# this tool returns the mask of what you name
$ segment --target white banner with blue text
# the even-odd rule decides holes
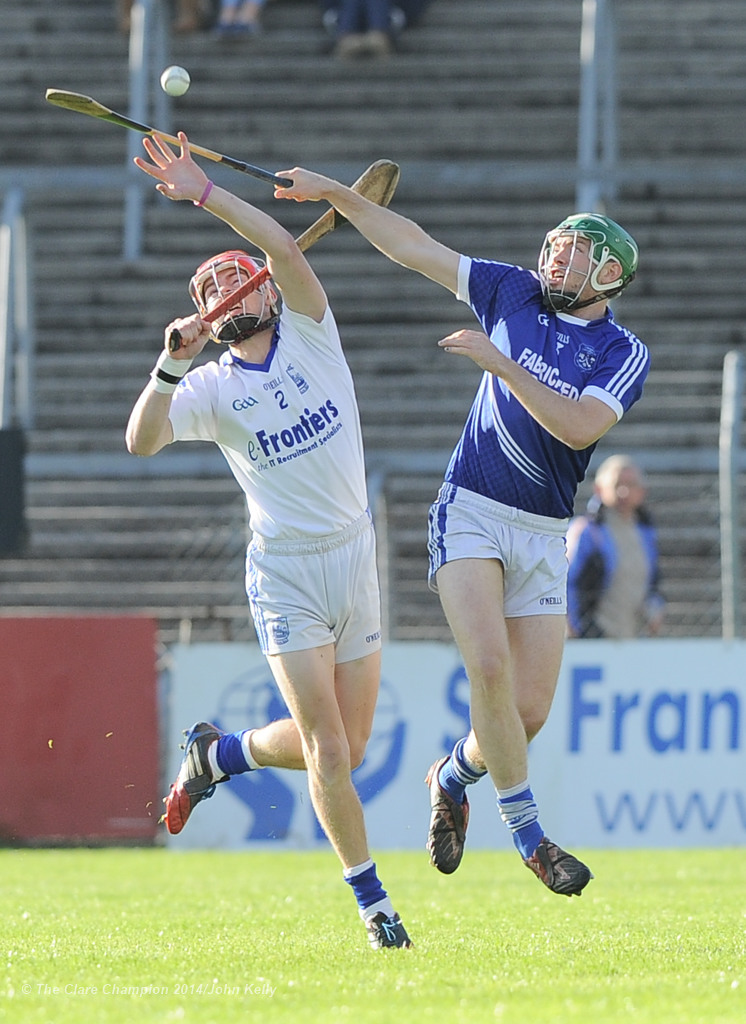
[[[567,642],[554,704],[548,721],[529,749],[530,779],[546,834],[560,845],[604,848],[741,846],[746,840],[746,642],[658,639],[637,641],[573,640]],[[423,780],[431,763],[446,753],[469,728],[468,680],[455,645],[430,643],[390,643],[384,646],[381,691],[366,757],[352,775],[364,809],[372,849],[424,848],[429,816],[428,792]],[[210,721],[228,732],[257,727],[288,714],[263,657],[252,643],[177,645],[170,649],[170,671],[166,674],[167,776],[171,781],[179,770],[182,730],[199,721]],[[326,843],[310,803],[305,773],[267,768],[235,776],[196,809],[183,833],[168,840],[172,849],[318,848]],[[467,847],[512,849],[510,838],[498,815],[493,786],[488,776],[468,790],[472,809]]]

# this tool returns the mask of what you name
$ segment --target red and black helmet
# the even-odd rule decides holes
[[[222,290],[218,275],[222,270],[233,269],[240,281],[249,280],[266,267],[265,262],[241,250],[229,250],[211,257],[202,263],[196,270],[189,283],[189,292],[201,316],[207,320],[209,311],[205,298],[205,288],[208,281],[212,281],[221,302],[231,296]],[[213,324],[211,336],[216,342],[235,343],[273,325],[279,317],[279,303],[276,292],[268,279],[257,289],[263,297],[263,306],[259,315],[245,312],[243,300],[241,312],[229,314]],[[271,316],[264,318],[265,308],[269,309]]]

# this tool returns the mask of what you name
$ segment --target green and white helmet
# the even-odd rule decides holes
[[[544,295],[544,302],[547,307],[555,311],[578,309],[591,304],[601,298],[610,298],[621,293],[635,277],[639,260],[639,251],[636,242],[621,226],[609,218],[599,214],[581,213],[568,217],[546,235],[540,252],[538,270]],[[561,282],[550,281],[547,272],[554,247],[559,239],[571,238],[573,247],[581,237],[591,242],[591,262],[584,280],[578,286],[577,280],[567,281],[570,275],[566,274]],[[622,268],[621,274],[612,281],[601,284],[598,276],[609,261],[616,261]],[[594,290],[594,296],[578,303],[578,296],[589,281]]]

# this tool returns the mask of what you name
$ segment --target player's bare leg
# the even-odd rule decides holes
[[[380,655],[376,654],[335,666],[335,688],[336,698],[350,750],[351,769],[358,767],[364,757],[372,726],[379,686],[380,670]],[[303,746],[297,725],[291,717],[274,721],[262,727],[251,730],[247,738],[252,756],[259,766],[302,770],[306,769]]]
[[[370,858],[362,806],[351,779],[352,763],[362,758],[372,723],[380,676],[380,652],[336,666],[334,645],[315,649],[270,657],[269,662],[281,693],[298,727],[308,775],[310,797],[319,820],[343,866],[345,878],[353,890],[373,948],[407,947],[412,944],[378,877],[375,865]]]
[[[237,772],[268,766],[307,769],[310,795],[316,814],[343,866],[345,878],[353,890],[373,948],[407,947],[412,944],[381,883],[369,854],[362,806],[351,779],[351,771],[362,761],[372,725],[380,679],[380,651],[343,664],[335,665],[335,647],[329,646],[267,658],[278,687],[293,717],[241,734],[227,735],[208,723],[197,723],[187,741],[182,769],[167,799],[166,824],[172,833],[180,832],[195,804],[213,793],[216,784],[234,773],[225,760],[234,762]],[[221,757],[217,747],[228,742],[230,748]]]
[[[380,655],[370,655],[365,658],[335,666],[335,687],[336,699],[350,751],[351,769],[357,768],[363,759],[371,731],[379,685],[380,669]],[[264,726],[249,730],[245,740],[251,759],[260,767],[272,767],[296,770],[307,770],[301,737],[296,723],[291,717],[273,721]],[[377,662],[370,662],[373,657]],[[375,670],[370,670],[375,663]]]
[[[562,614],[505,619],[514,669],[516,705],[526,734],[527,742],[531,742],[545,724],[553,702],[562,660],[566,630],[566,618]]]
[[[471,684],[472,721],[476,723],[475,708],[475,680],[496,677],[496,688],[510,656],[502,613],[502,566],[497,560],[485,561],[470,559],[447,563],[439,569],[437,579],[442,605],[461,653]],[[442,757],[431,766],[425,780],[430,793],[431,814],[427,845],[431,862],[441,873],[450,874],[459,867],[464,851],[470,809],[466,790],[467,784],[475,782],[487,772],[487,765],[473,731],[458,743],[450,757]],[[490,665],[482,664],[481,674],[478,670],[479,662],[474,652],[483,637],[497,638],[498,642],[490,652]],[[472,608],[472,578],[479,596]],[[519,744],[517,748],[519,758],[526,755]],[[505,750],[508,745],[497,742],[498,748]],[[503,685],[503,689],[512,688],[509,680]],[[496,727],[504,722],[495,720]]]
[[[503,610],[503,570],[500,562],[493,559],[461,559],[442,565],[437,574],[437,583],[442,606],[462,658],[470,683],[472,724],[484,762],[497,788],[509,788],[527,777],[527,744],[514,693],[513,662]]]
[[[578,896],[592,876],[586,866],[545,837],[538,821],[538,811],[528,783],[527,744],[543,725],[551,705],[562,655],[565,625],[563,616],[541,616],[505,620],[503,613],[503,569],[498,560],[465,559],[445,564],[438,572],[438,586],[442,605],[461,653],[470,683],[473,733],[462,746],[462,754],[474,769],[485,765],[497,789],[499,812],[513,835],[514,842],[525,863],[553,892]],[[447,815],[439,823],[433,795],[449,796],[436,790],[430,777],[432,816],[428,845],[434,865],[447,873],[459,862],[464,842],[446,858],[444,869],[437,861],[439,824],[442,832],[448,825]],[[451,846],[457,845],[450,833]],[[452,800],[447,809],[453,812]]]
[[[185,750],[180,771],[166,799],[165,823],[171,835],[181,833],[197,803],[213,795],[217,783],[225,781],[232,775],[267,767],[303,770],[307,768],[303,741],[296,722],[292,717],[274,721],[262,727],[228,734],[209,722],[198,722],[186,733]],[[380,674],[380,654],[372,654],[364,658],[334,666],[334,686],[337,703],[349,749],[351,769],[355,768],[362,762],[372,726]],[[304,652],[303,657],[313,657],[312,652]]]
[[[561,663],[566,625],[565,617],[557,616],[510,618],[505,620],[515,671],[516,703],[528,744],[533,740],[545,723],[552,705]],[[468,761],[480,769],[487,771],[473,729],[464,740],[464,753]],[[546,618],[547,622],[538,626],[539,618]]]
[[[311,800],[321,823],[345,868],[359,863],[368,857],[362,808],[351,780],[351,754],[335,689],[335,646],[331,644],[324,647],[281,655],[273,655],[268,660],[279,689],[299,730],[309,782]],[[376,665],[372,662],[370,676],[372,680]]]
[[[273,721],[262,727],[249,730],[246,740],[251,755],[259,767],[275,767],[296,770],[305,770],[306,766],[301,738],[296,724],[291,717]]]

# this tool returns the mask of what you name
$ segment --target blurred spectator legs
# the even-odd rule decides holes
[[[392,51],[394,27],[392,20],[392,3],[388,0],[322,0],[323,13],[322,18],[324,26],[335,38],[334,54],[345,59],[361,56],[386,56]]]
[[[261,33],[261,15],[265,0],[221,0],[218,20],[215,29],[216,34],[223,36],[251,34],[255,35]]]
[[[176,0],[175,11],[174,31],[181,33],[190,33],[199,30],[202,26],[202,7],[201,0]],[[129,33],[131,11],[134,0],[118,0],[118,15],[120,32]]]

